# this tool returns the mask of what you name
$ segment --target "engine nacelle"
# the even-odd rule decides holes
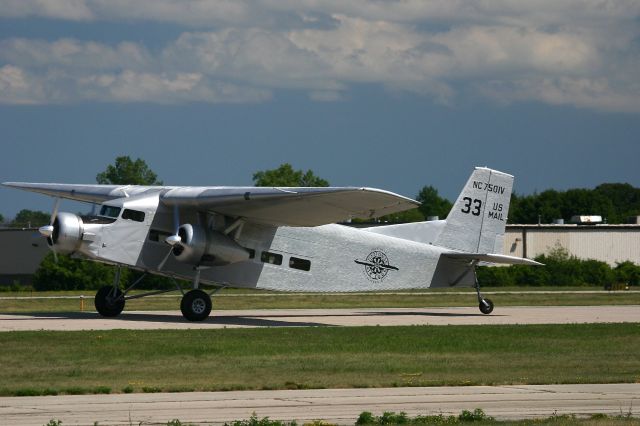
[[[53,224],[53,232],[50,239],[49,239],[58,253],[65,254],[70,254],[76,251],[80,247],[84,230],[83,222],[81,218],[73,213],[61,212],[57,214]]]
[[[186,224],[179,227],[177,235],[181,237],[181,242],[175,245],[172,252],[177,260],[186,263],[196,265],[219,266],[244,261],[249,259],[249,252],[229,237],[219,232],[206,229],[199,225]]]

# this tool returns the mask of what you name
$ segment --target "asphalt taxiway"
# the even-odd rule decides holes
[[[384,388],[372,389],[337,389],[215,392],[134,394],[31,397],[0,397],[0,418],[4,424],[17,426],[46,424],[52,419],[61,420],[64,425],[91,424],[97,422],[101,425],[164,424],[175,418],[184,423],[203,424],[221,424],[229,421],[247,419],[254,413],[260,418],[267,416],[274,420],[296,420],[299,424],[320,419],[333,423],[353,425],[361,412],[370,411],[375,415],[381,415],[384,411],[405,412],[410,416],[423,415],[458,415],[463,410],[481,408],[489,415],[499,419],[518,419],[548,417],[552,415],[571,414],[585,416],[597,413],[640,416],[640,384],[583,384],[579,385],[546,385]]]
[[[216,311],[204,322],[187,322],[178,311],[127,311],[115,318],[104,318],[93,312],[25,314],[0,314],[0,331],[53,330],[69,331],[78,330],[139,329],[196,329],[317,326],[378,326],[428,325],[555,324],[582,323],[603,323],[640,322],[640,305],[616,305],[612,306],[553,306],[497,307],[491,315],[483,315],[474,307],[422,308],[299,309],[227,310]]]

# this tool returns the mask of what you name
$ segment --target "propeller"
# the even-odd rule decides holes
[[[46,238],[49,244],[48,244],[53,253],[56,264],[58,261],[57,253],[55,249],[54,240],[53,242],[54,225],[53,227],[58,211],[60,202],[60,198],[56,196],[54,203],[52,212],[49,224],[39,228],[39,233]]]
[[[167,253],[163,259],[158,266],[158,271],[162,270],[164,266],[172,252],[175,246],[181,244],[182,239],[179,235],[180,220],[179,215],[179,209],[177,205],[174,205],[173,216],[174,234],[166,238],[165,241],[170,247]]]

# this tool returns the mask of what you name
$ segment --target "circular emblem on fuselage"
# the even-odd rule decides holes
[[[387,255],[382,250],[374,250],[363,260],[356,259],[355,262],[364,266],[364,273],[370,281],[381,281],[386,277],[390,270],[398,271],[398,268],[390,265]]]

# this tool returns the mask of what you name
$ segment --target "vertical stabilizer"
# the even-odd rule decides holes
[[[513,183],[513,176],[491,169],[478,167],[473,172],[451,210],[448,216],[443,231],[434,244],[451,249],[472,253],[502,253],[506,223]]]

